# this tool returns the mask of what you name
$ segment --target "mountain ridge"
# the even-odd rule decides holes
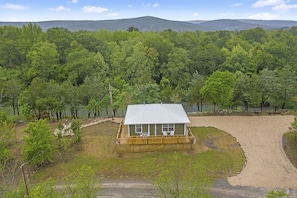
[[[112,31],[122,30],[126,30],[130,27],[134,27],[139,29],[139,31],[151,31],[158,32],[169,29],[180,32],[189,31],[194,31],[198,30],[203,31],[217,31],[221,30],[234,31],[238,31],[252,29],[258,27],[268,30],[287,29],[293,26],[297,26],[297,21],[289,20],[263,20],[241,19],[228,19],[206,20],[186,21],[182,21],[170,20],[149,16],[143,16],[145,17],[129,18],[123,19],[101,20],[55,20],[49,21],[31,22],[31,23],[39,25],[45,32],[48,28],[58,27],[65,28],[71,31],[85,30],[88,31],[96,31],[100,29],[106,29]],[[0,20],[0,26],[4,26],[8,25],[12,26],[21,27],[30,23],[30,22],[1,22]]]

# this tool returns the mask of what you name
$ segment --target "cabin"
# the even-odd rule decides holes
[[[128,145],[130,152],[144,151],[165,150],[186,150],[181,148],[190,148],[194,138],[190,130],[187,126],[187,123],[190,123],[189,119],[182,105],[180,104],[138,104],[134,105],[128,105],[124,121],[120,125],[116,142],[119,148],[123,145]],[[184,144],[190,144],[187,146]]]
[[[186,136],[188,135],[186,124],[190,122],[181,104],[140,104],[136,105],[129,105],[126,114],[124,124],[128,126],[128,137],[135,136],[156,136],[160,135],[167,136],[181,135]]]

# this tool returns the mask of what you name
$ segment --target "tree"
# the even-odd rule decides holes
[[[242,46],[238,45],[237,45],[230,50],[230,51],[225,48],[222,49],[222,50],[225,54],[226,59],[224,63],[220,66],[223,69],[221,70],[226,70],[232,72],[240,71],[244,73],[251,74],[256,73],[256,68],[251,64],[249,51],[246,51]]]
[[[76,142],[79,143],[82,141],[82,136],[81,121],[79,120],[73,120],[71,124],[71,130],[72,128],[74,135],[75,133],[76,138]]]
[[[30,122],[27,126],[24,132],[28,134],[28,136],[24,137],[24,143],[25,141],[24,150],[24,159],[25,161],[35,165],[42,165],[47,162],[51,162],[55,151],[56,147],[53,140],[52,132],[46,120],[41,119],[36,122]]]
[[[169,79],[168,79],[165,77],[163,77],[160,82],[161,91],[160,92],[160,98],[162,102],[166,103],[171,102],[171,97],[173,93],[172,87],[171,87]]]
[[[22,86],[19,81],[18,79],[11,79],[7,81],[6,82],[4,86],[4,93],[8,100],[10,105],[13,109],[13,114],[18,116],[20,115],[19,108],[18,98],[21,92]]]
[[[47,39],[50,43],[54,43],[56,45],[58,54],[59,54],[59,64],[62,65],[66,63],[66,59],[68,50],[67,50],[70,46],[71,42],[73,41],[73,37],[72,33],[68,30],[64,28],[58,27],[53,27],[55,28],[51,28],[46,31],[47,35]]]
[[[159,86],[155,83],[148,83],[144,85],[136,85],[134,89],[133,95],[134,103],[139,104],[147,104],[159,102]]]
[[[67,185],[67,189],[66,194],[73,198],[77,197],[94,198],[96,197],[100,190],[101,184],[100,179],[98,182],[98,179],[94,179],[94,173],[90,166],[83,165],[80,169],[78,169],[73,173],[64,179],[66,181]]]
[[[216,107],[217,104],[219,108],[230,108],[231,106],[231,102],[233,98],[234,89],[235,81],[235,75],[229,72],[226,72],[216,71],[206,80],[205,85],[201,88],[201,93],[204,99],[210,101],[214,104],[214,111],[216,111],[215,107]]]
[[[139,32],[139,29],[135,27],[131,26],[126,30],[129,32],[133,32],[134,31]]]
[[[38,42],[32,46],[26,56],[28,62],[27,79],[30,83],[30,80],[36,77],[38,77],[45,81],[49,81],[51,79],[56,79],[56,73],[58,62],[58,52],[57,52],[55,44],[47,42]]]
[[[222,63],[223,63],[225,58],[222,51],[221,51],[219,47],[218,47],[212,43],[208,43],[205,45],[198,45],[194,48],[190,50],[189,54],[190,60],[190,65],[189,67],[190,73],[195,73],[193,72],[198,71],[200,75],[206,76],[210,76],[213,72],[217,70]]]
[[[158,188],[158,190],[160,197],[169,198],[194,198],[198,197],[209,198],[210,196],[207,186],[209,184],[209,180],[205,173],[204,169],[196,164],[191,164],[190,162],[186,163],[186,167],[181,165],[182,160],[180,154],[174,153],[171,163],[166,166],[167,167],[162,167],[161,173],[153,179],[155,184]]]
[[[169,79],[172,87],[175,88],[178,86],[182,88],[186,88],[188,84],[190,78],[189,71],[189,60],[188,55],[186,50],[182,48],[173,48],[170,54],[168,54],[168,62],[163,64],[161,67],[161,73],[162,77]]]
[[[202,104],[203,98],[201,92],[202,87],[203,87],[205,82],[205,78],[196,71],[195,72],[193,75],[193,77],[189,84],[190,84],[189,91],[189,98],[190,102],[194,104],[194,103],[197,104],[198,110],[199,111],[201,110],[202,113]],[[201,109],[200,107],[199,103],[200,105],[201,103]]]
[[[138,84],[145,84],[152,81],[152,74],[154,70],[154,68],[157,64],[158,58],[158,54],[156,50],[152,48],[149,48],[143,45],[144,44],[140,42],[133,46],[133,52],[130,57],[129,56],[126,60],[126,64],[130,67],[128,67],[126,72],[131,83]]]
[[[248,111],[250,105],[259,105],[261,101],[261,93],[259,77],[256,75],[250,76],[241,72],[238,71],[236,74],[236,80],[234,92],[234,97],[233,101],[239,105],[245,104],[244,105],[245,111]]]

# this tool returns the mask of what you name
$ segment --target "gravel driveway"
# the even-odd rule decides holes
[[[276,188],[285,189],[297,189],[297,170],[290,162],[286,156],[282,146],[282,136],[287,130],[294,118],[293,116],[283,116],[206,116],[190,117],[191,122],[188,126],[212,126],[227,132],[236,138],[241,145],[245,153],[247,161],[245,168],[238,175],[228,178],[228,182],[233,186],[244,186],[270,188],[272,189]]]

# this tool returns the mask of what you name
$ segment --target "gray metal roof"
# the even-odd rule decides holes
[[[188,123],[190,122],[188,118],[182,105],[180,104],[139,104],[135,105],[128,105],[124,123],[125,125],[138,124],[152,124],[173,123]]]

